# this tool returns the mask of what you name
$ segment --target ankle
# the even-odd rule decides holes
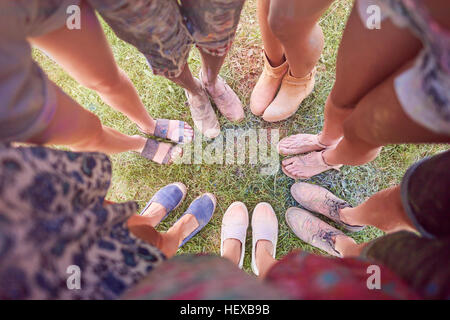
[[[142,216],[149,218],[153,227],[157,225],[159,221],[163,218],[166,213],[166,210],[163,208],[157,208],[151,207],[146,210],[146,211],[142,213]]]
[[[239,240],[235,239],[227,239],[224,241],[223,248],[223,257],[229,260],[235,264],[238,265],[240,260],[241,254],[241,243]]]
[[[194,96],[200,96],[204,95],[204,90],[200,81],[196,81],[196,85],[195,87],[190,89],[185,89],[188,91],[189,95]]]
[[[314,69],[314,67],[310,69],[305,69],[310,71],[300,70],[292,70],[292,68],[289,68],[288,72],[289,76],[290,76],[297,79],[303,79],[307,78],[313,73]]]
[[[143,149],[144,149],[147,142],[147,140],[145,137],[138,135],[134,135],[130,137],[135,140],[135,145],[136,147],[130,150],[140,153],[142,153]]]
[[[349,225],[364,225],[355,220],[355,214],[353,214],[353,212],[354,208],[346,207],[339,210],[339,217],[341,221]]]
[[[200,75],[200,80],[204,88],[205,87],[212,87],[216,84],[217,78],[217,74],[216,76],[210,75],[208,75],[208,72],[202,69]]]
[[[272,258],[272,243],[267,240],[259,240],[256,245],[255,252],[255,257],[257,262],[263,261],[267,259],[268,257]]]
[[[267,55],[267,52],[266,54],[267,60],[272,68],[276,68],[280,66],[287,61],[284,55],[280,58],[272,58]]]
[[[324,163],[329,166],[336,166],[342,164],[335,161],[334,160],[335,157],[334,156],[335,149],[330,149],[332,150],[326,150],[322,152],[322,158]]]
[[[143,131],[148,134],[153,134],[155,130],[156,126],[156,120],[150,117],[148,118],[150,119],[139,119],[136,121],[134,121],[140,130]]]
[[[339,252],[342,256],[343,257],[352,257],[359,256],[360,252],[360,250],[358,244],[351,238],[345,235],[337,235],[335,239],[335,250]]]
[[[169,233],[170,229],[168,232],[161,234],[161,235],[158,242],[157,248],[169,258],[175,255],[178,249],[178,239],[177,235],[170,232]]]
[[[261,240],[257,242],[255,252],[255,262],[258,269],[260,278],[264,278],[271,266],[277,261],[273,258],[271,250],[272,249],[272,245],[269,241],[265,240]]]
[[[172,239],[177,243],[177,247],[183,240],[183,228],[184,224],[179,221],[167,230],[166,235]]]
[[[177,239],[177,246],[181,244],[186,237],[194,230],[198,227],[198,223],[195,217],[191,214],[187,214],[184,216],[173,225],[167,232],[169,234],[173,237]]]
[[[322,145],[328,147],[335,145],[340,141],[341,137],[334,139],[329,137],[322,132],[318,134],[318,142]]]

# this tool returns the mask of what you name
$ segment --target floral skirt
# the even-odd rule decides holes
[[[145,276],[165,259],[164,255],[156,248],[133,236],[126,226],[126,220],[137,211],[137,204],[132,202],[104,205],[104,199],[110,185],[111,173],[111,164],[107,156],[97,153],[75,153],[39,147],[25,147],[15,148],[0,143],[0,299],[114,299]]]

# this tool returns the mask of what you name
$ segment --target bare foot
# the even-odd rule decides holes
[[[312,152],[308,154],[302,156],[298,156],[289,158],[282,161],[282,171],[288,176],[294,179],[308,179],[316,175],[328,170],[333,169],[337,170],[343,165],[329,165],[324,162],[323,157],[323,151],[321,152]]]
[[[319,135],[309,134],[295,134],[297,135],[292,135],[284,138],[279,142],[277,147],[279,154],[284,155],[295,155],[315,151],[319,151],[324,149],[328,147],[319,141]]]

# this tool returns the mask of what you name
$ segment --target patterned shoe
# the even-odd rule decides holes
[[[324,151],[318,152],[312,152],[303,156],[298,156],[289,158],[282,161],[282,170],[285,174],[293,179],[308,179],[327,170],[334,169],[339,171],[339,168],[343,165],[334,165],[336,166],[329,165],[324,162],[323,155]]]
[[[329,225],[305,210],[292,207],[287,210],[285,216],[287,223],[294,233],[303,241],[324,251],[333,256],[342,257],[341,253],[335,249],[335,244],[336,236],[345,234]]]
[[[338,223],[351,232],[357,232],[365,228],[364,226],[350,225],[340,220],[340,210],[347,207],[352,207],[345,201],[340,199],[324,188],[317,185],[302,182],[298,182],[291,186],[291,193],[294,198],[301,206],[310,211],[322,214],[323,215]]]

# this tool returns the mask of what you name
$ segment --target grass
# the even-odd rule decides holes
[[[217,196],[218,204],[214,217],[204,230],[182,248],[179,253],[219,252],[221,219],[227,207],[234,201],[243,201],[251,212],[257,203],[264,201],[271,203],[277,214],[280,225],[277,259],[296,248],[318,253],[323,253],[298,239],[290,230],[284,220],[284,213],[288,207],[297,205],[288,190],[294,182],[280,171],[274,176],[260,175],[258,166],[246,165],[183,165],[159,166],[131,153],[124,153],[111,157],[113,164],[113,177],[108,199],[119,202],[134,200],[143,206],[158,189],[171,182],[180,181],[185,183],[189,190],[187,198],[183,205],[157,228],[161,231],[165,230],[176,221],[195,197],[204,192],[212,192]],[[315,177],[309,181],[325,187],[352,204],[357,205],[376,192],[385,188],[399,183],[405,171],[413,162],[442,150],[442,145],[398,145],[385,147],[379,157],[370,164],[357,167],[343,167],[340,172],[326,172]],[[312,95],[305,100],[296,115],[285,122],[274,124],[265,123],[246,110],[246,120],[238,126],[232,125],[220,116],[221,128],[279,128],[283,136],[299,132],[318,133],[323,125],[323,106],[334,82],[336,54],[346,20],[350,12],[351,0],[335,2],[320,21],[326,40],[325,49],[318,65],[317,85]],[[189,110],[185,105],[185,97],[182,89],[164,78],[153,76],[144,58],[136,49],[118,39],[107,25],[103,25],[118,65],[125,70],[135,85],[146,108],[154,118],[188,119],[192,126]],[[248,0],[245,6],[234,45],[227,58],[221,74],[242,99],[244,105],[248,106],[249,96],[262,68],[261,53],[262,41],[256,18],[256,0]],[[104,104],[96,93],[81,86],[44,55],[35,49],[33,56],[53,80],[67,93],[83,106],[98,115],[104,124],[127,134],[138,134],[135,125],[124,116]],[[366,242],[383,234],[380,230],[371,227],[351,236],[358,242]],[[189,61],[194,74],[198,74],[200,59],[197,50],[193,48]],[[250,271],[251,233],[249,229],[244,269]]]

